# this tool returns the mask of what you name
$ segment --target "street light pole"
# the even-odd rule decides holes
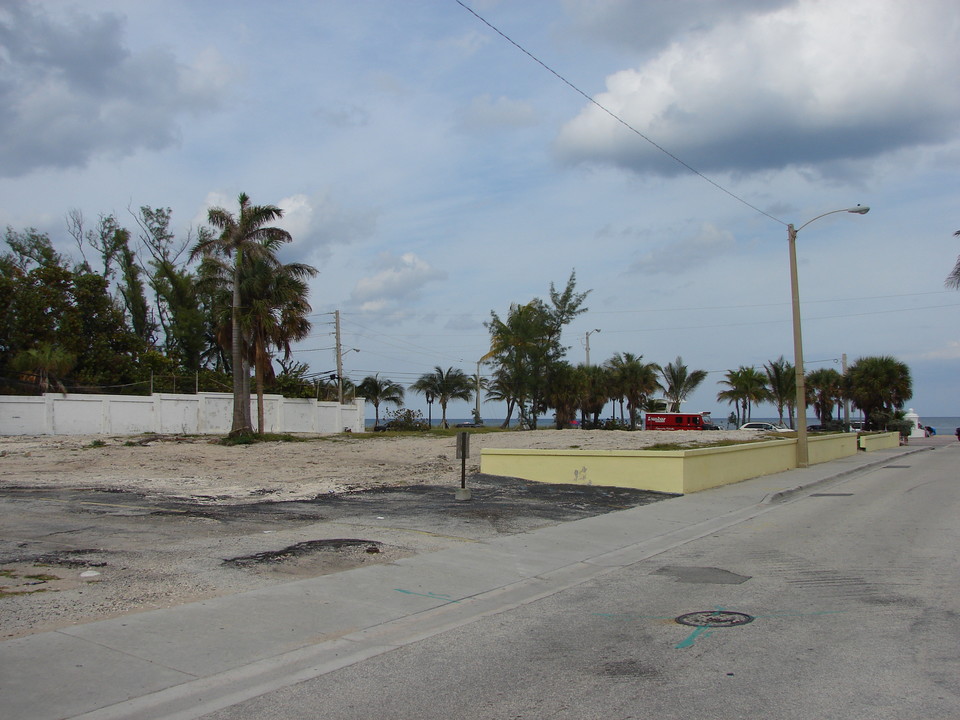
[[[601,329],[594,329],[586,332],[585,337],[585,366],[588,367],[590,366],[590,349],[589,338],[592,333],[599,333]]]
[[[854,208],[835,210],[817,216],[795,229],[793,224],[787,224],[791,282],[795,368],[797,435],[796,463],[798,468],[806,468],[809,464],[808,439],[806,420],[805,375],[803,361],[801,322],[796,253],[796,238],[799,231],[814,221],[827,215],[844,212],[858,214],[866,214],[870,207],[858,205]]]

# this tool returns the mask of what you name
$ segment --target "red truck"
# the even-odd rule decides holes
[[[693,413],[682,413],[653,412],[645,414],[645,430],[690,430],[721,429],[712,420],[709,412]]]

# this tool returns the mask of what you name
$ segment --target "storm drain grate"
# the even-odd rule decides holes
[[[748,624],[753,621],[754,617],[744,613],[720,610],[721,611],[699,611],[685,614],[675,618],[675,622],[683,625],[695,627],[731,627]]]
[[[809,496],[812,497],[841,497],[852,496],[854,493],[814,493]]]
[[[912,467],[913,466],[905,465],[887,465],[882,467],[884,467],[884,469],[908,469]]]

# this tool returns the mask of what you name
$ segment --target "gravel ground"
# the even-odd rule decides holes
[[[393,562],[416,554],[661,500],[666,496],[638,491],[591,487],[545,485],[478,474],[481,447],[639,449],[662,441],[694,443],[717,440],[757,438],[755,432],[642,432],[541,430],[536,432],[473,433],[467,471],[475,498],[466,504],[452,499],[461,476],[453,437],[417,436],[338,436],[230,447],[212,443],[209,438],[168,436],[0,438],[0,637],[8,638],[133,612],[155,609],[377,563]]]

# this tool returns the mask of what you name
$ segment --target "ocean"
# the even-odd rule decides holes
[[[938,434],[953,434],[960,425],[960,417],[940,416],[921,416],[921,424],[935,428]],[[490,419],[484,418],[485,425],[489,427],[499,427],[503,422],[503,418]],[[448,418],[448,423],[451,428],[462,422],[470,422],[472,418]],[[778,423],[779,419],[775,417],[752,417],[751,421]],[[541,418],[539,425],[541,429],[549,429],[553,426],[550,418]],[[366,427],[372,430],[374,423],[374,418],[366,418]],[[724,417],[716,416],[713,420],[723,427],[725,423]],[[440,418],[433,418],[433,427],[440,427]],[[817,423],[816,417],[809,417],[807,425]],[[851,420],[858,420],[862,419],[859,414],[851,414]],[[512,427],[516,427],[516,418],[513,418]]]

